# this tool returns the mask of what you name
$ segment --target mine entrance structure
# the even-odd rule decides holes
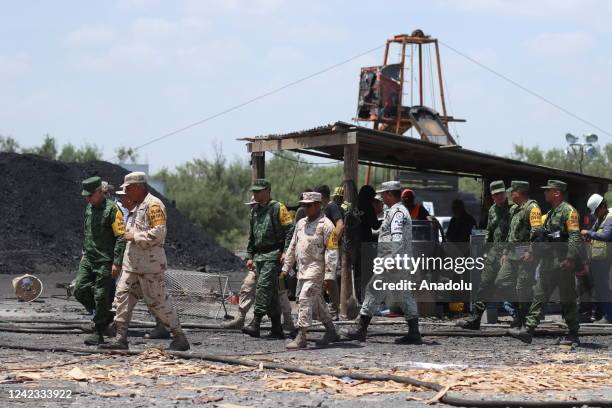
[[[518,178],[531,182],[530,195],[541,203],[544,203],[541,186],[546,184],[547,179],[559,179],[568,182],[568,199],[582,215],[586,213],[586,200],[591,193],[605,194],[612,183],[611,179],[596,177],[549,167],[530,164],[511,159],[462,148],[458,146],[448,146],[343,122],[336,123],[312,129],[279,135],[270,135],[239,139],[246,142],[248,152],[251,156],[252,174],[253,179],[265,177],[265,152],[273,152],[292,151],[307,155],[341,161],[344,169],[345,199],[356,206],[356,197],[350,183],[360,187],[358,176],[358,165],[362,165],[399,170],[415,171],[427,174],[443,174],[478,178],[483,184],[483,211],[491,201],[487,199],[489,182],[498,179],[504,180],[508,186],[510,180]],[[352,281],[350,261],[343,263],[341,278],[341,313],[346,315],[348,300],[352,294]],[[346,259],[350,260],[346,252]]]
[[[404,34],[397,35],[387,40],[384,54],[383,65],[363,68],[361,70],[356,121],[364,121],[373,122],[373,128],[402,135],[411,128],[416,130],[421,139],[443,145],[456,145],[455,141],[448,131],[448,122],[465,122],[448,115],[446,105],[438,40],[424,34],[422,30],[415,30],[410,35]],[[399,46],[399,62],[390,63],[391,53]],[[429,77],[429,106],[426,106],[425,87],[427,73]],[[441,115],[435,110],[438,98],[442,111]],[[404,103],[404,95],[409,95],[410,107]]]

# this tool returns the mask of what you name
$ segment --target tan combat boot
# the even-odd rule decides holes
[[[186,337],[181,329],[177,329],[172,331],[173,339],[169,346],[166,350],[177,351],[185,351],[190,349],[190,345]]]
[[[116,336],[111,342],[98,345],[100,349],[108,349],[127,350],[128,348],[127,333],[128,329],[127,325],[123,325],[115,322]]]
[[[144,338],[151,339],[168,339],[170,338],[170,334],[166,329],[164,325],[160,320],[156,318],[156,326],[151,332],[146,334]]]
[[[303,349],[307,348],[307,337],[306,339],[307,328],[299,328],[298,333],[294,340],[286,345],[287,350],[288,349]]]
[[[246,314],[246,311],[240,310],[239,311],[239,316],[231,321],[225,322],[221,325],[222,328],[227,329],[242,329],[244,326]]]

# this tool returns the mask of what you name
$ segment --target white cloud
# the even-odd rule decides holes
[[[73,31],[69,33],[65,43],[70,47],[75,48],[95,48],[107,46],[112,43],[116,36],[115,31],[109,27],[101,25],[94,25],[90,26],[85,26]]]
[[[23,52],[19,52],[13,55],[0,55],[0,76],[15,76],[23,73],[27,71],[31,68],[31,59],[28,53]]]
[[[531,40],[527,41],[526,45],[531,52],[546,56],[567,56],[574,55],[589,49],[594,45],[594,39],[589,33],[578,31],[573,32],[555,33],[541,33]]]
[[[288,3],[285,0],[201,0],[188,0],[185,7],[190,14],[194,13],[199,15],[214,16],[219,13],[234,14],[261,15],[268,15],[276,12]]]
[[[160,18],[138,18],[131,24],[131,33],[135,38],[147,40],[151,39],[155,40],[167,38],[175,33],[176,29],[176,24]]]

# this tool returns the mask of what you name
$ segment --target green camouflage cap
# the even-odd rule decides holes
[[[501,180],[497,180],[490,183],[490,191],[491,195],[499,193],[506,192],[506,188],[504,182]]]
[[[271,187],[271,183],[266,179],[256,179],[253,184],[251,188],[251,191],[258,191],[266,189]]]
[[[530,186],[529,182],[525,181],[517,180],[512,180],[511,183],[510,191],[519,191],[528,192],[530,187]]]
[[[543,189],[556,189],[560,191],[565,192],[567,189],[567,183],[564,182],[559,180],[547,180],[547,185],[540,187]]]
[[[100,186],[101,188],[102,181],[100,177],[96,176],[88,178],[82,181],[82,196],[89,196],[93,194]]]

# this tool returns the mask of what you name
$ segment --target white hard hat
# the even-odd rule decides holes
[[[589,198],[587,202],[587,207],[591,210],[591,214],[595,214],[596,209],[598,208],[604,199],[601,195],[597,194],[592,194]]]

